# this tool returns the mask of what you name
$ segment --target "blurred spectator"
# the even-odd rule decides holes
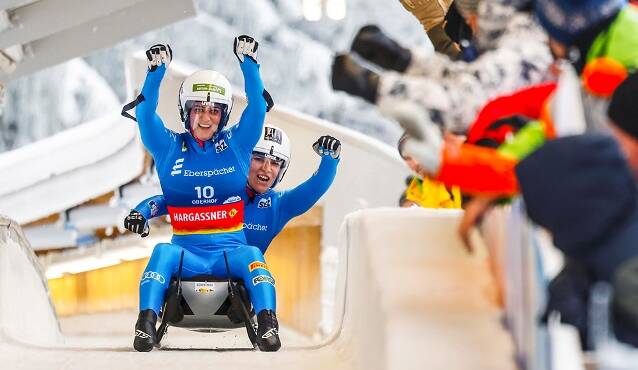
[[[437,1],[423,0],[399,0],[406,10],[413,14],[423,26],[436,52],[446,55],[453,60],[463,59],[461,43],[472,40],[472,34],[476,31],[477,9],[478,0],[458,0],[454,1],[448,0]],[[368,60],[384,68],[404,72],[406,68],[400,69],[386,67],[375,58],[368,55],[368,51],[373,49],[358,41],[362,39],[360,30],[353,43],[352,50],[356,52]]]
[[[401,194],[399,198],[399,207],[405,208],[409,208],[414,206],[417,207],[419,206],[414,202],[409,200],[407,200],[407,196],[406,192],[407,188],[412,181],[414,175],[408,175],[405,179],[405,183],[406,189]]]
[[[528,214],[531,220],[549,230],[552,234],[555,246],[563,252],[568,261],[564,269],[550,285],[548,310],[560,311],[562,320],[578,327],[583,338],[587,337],[586,323],[589,286],[596,281],[610,281],[617,287],[614,302],[615,317],[618,339],[638,346],[638,306],[626,304],[635,294],[628,297],[619,296],[629,287],[638,288],[638,271],[636,267],[638,255],[638,200],[635,181],[615,140],[607,135],[587,134],[556,139],[549,142],[522,161],[516,170]]]
[[[626,159],[635,177],[638,181],[638,105],[635,100],[638,95],[638,74],[633,73],[618,86],[613,95],[608,109],[609,123],[611,131]],[[483,136],[472,137],[474,130],[470,133],[469,141],[473,140],[478,144],[485,142],[489,144],[503,143],[498,150],[499,155],[507,155],[521,160],[529,153],[542,145],[544,141],[544,133],[538,122],[532,121],[526,123],[519,117],[510,117],[496,122],[483,131]],[[463,240],[467,240],[469,231],[498,197],[492,196],[478,195],[465,205],[465,213],[460,228],[460,233]],[[510,133],[517,133],[517,140],[505,140],[502,136],[503,132]]]
[[[621,147],[626,157],[636,179],[638,179],[638,73],[634,73],[627,78],[615,91],[610,103],[608,111],[608,115],[610,120],[611,131]]]
[[[606,114],[610,96],[616,88],[627,76],[630,71],[638,69],[638,12],[638,7],[628,5],[622,0],[585,0],[573,3],[562,0],[538,0],[536,12],[551,36],[550,46],[556,57],[570,57],[577,70],[564,64],[558,84],[533,86],[510,95],[492,100],[479,114],[475,125],[488,126],[503,116],[515,114],[529,114],[532,119],[541,119],[538,123],[518,132],[507,145],[520,148],[512,159],[518,160],[538,147],[544,140],[566,135],[572,135],[584,131],[607,130],[609,126]],[[502,171],[511,171],[511,167],[502,165],[498,159],[503,157],[501,149],[476,155],[471,146],[458,151],[461,155],[472,154],[472,159],[445,157],[446,150],[437,148],[437,153],[444,153],[439,165],[430,172],[447,185],[461,185],[467,180],[459,176],[445,178],[440,173],[455,163],[463,162],[468,169],[482,169],[486,173],[496,174],[494,186],[510,186],[509,176]],[[417,148],[415,143],[413,150],[420,153],[429,153],[425,148]],[[433,162],[430,157],[422,158],[418,155],[412,155],[417,161],[426,160]],[[470,140],[475,141],[475,129],[470,130]],[[506,180],[504,185],[500,184],[499,175]],[[485,132],[484,127],[479,127],[479,134]],[[471,191],[461,186],[464,192]],[[422,146],[431,145],[423,141]],[[509,192],[509,187],[501,192]],[[579,20],[573,22],[572,16]],[[577,77],[578,70],[582,74]],[[485,119],[484,112],[488,112]]]
[[[417,204],[413,201],[407,199],[407,196],[406,191],[403,191],[399,199],[399,205],[400,207],[405,208],[418,207],[418,204]]]
[[[539,19],[550,35],[550,48],[555,56],[561,58],[569,58],[581,80],[579,84],[565,84],[547,83],[529,87],[509,95],[501,96],[489,102],[481,111],[472,125],[468,137],[469,143],[474,143],[486,134],[486,130],[497,120],[516,114],[543,120],[546,125],[547,136],[560,135],[565,128],[565,121],[572,121],[579,115],[573,112],[561,117],[560,110],[565,104],[559,100],[567,94],[582,96],[582,105],[586,129],[591,130],[607,130],[606,108],[610,97],[618,85],[627,77],[629,72],[638,68],[638,38],[634,37],[638,29],[638,11],[635,7],[625,6],[624,0],[587,0],[576,2],[560,0],[543,0],[538,2],[537,13]],[[569,73],[570,68],[562,68],[562,75]],[[583,89],[585,93],[577,90]]]
[[[491,97],[511,92],[524,86],[541,82],[548,78],[547,70],[552,60],[546,45],[546,37],[529,12],[518,11],[507,0],[483,0],[478,7],[476,46],[482,53],[473,63],[453,62],[446,56],[417,48],[404,48],[379,30],[377,46],[373,53],[359,52],[364,57],[374,54],[373,61],[393,70],[377,73],[360,64],[349,54],[336,56],[332,68],[332,80],[333,88],[358,96],[380,107],[381,111],[391,116],[387,110],[398,102],[410,101],[428,114],[433,122],[454,133],[465,133],[480,107]]]
[[[517,149],[505,155],[501,149],[497,150],[464,145],[459,149],[449,150],[444,146],[430,147],[438,140],[413,139],[410,148],[412,157],[425,167],[433,178],[444,182],[447,186],[460,185],[463,192],[488,193],[492,195],[510,195],[517,191],[513,175],[509,173],[517,161],[537,148],[544,140],[563,135],[572,135],[583,130],[604,130],[607,126],[607,116],[599,117],[599,111],[606,113],[609,96],[630,71],[638,68],[638,40],[635,36],[638,32],[638,8],[628,5],[622,0],[585,0],[573,3],[562,0],[538,0],[537,12],[552,39],[550,45],[556,57],[566,57],[572,54],[571,60],[578,70],[564,64],[558,84],[554,85],[534,86],[517,92],[507,97],[501,97],[490,102],[482,112],[490,112],[487,119],[483,119],[480,113],[478,119],[489,126],[505,112],[509,115],[521,113],[539,121],[514,135],[507,147]],[[582,82],[576,74],[582,70]],[[462,176],[463,171],[474,175]],[[396,109],[397,101],[389,107]],[[438,153],[440,159],[431,158]],[[581,91],[582,87],[587,91],[584,95]],[[554,18],[552,11],[559,15]],[[574,22],[572,13],[577,15]]]
[[[626,78],[629,72],[638,69],[638,8],[627,4],[626,0],[536,0],[536,14],[541,24],[550,37],[549,45],[553,55],[558,58],[569,60],[582,80],[584,117],[589,130],[607,129],[607,108],[610,96],[618,85]],[[550,100],[545,104],[549,107],[556,109]],[[552,113],[551,118],[556,119]]]
[[[412,157],[401,155],[408,167],[418,176],[412,176],[407,184],[407,188],[405,192],[405,200],[410,201],[419,206],[425,208],[451,208],[460,209],[462,204],[461,194],[458,187],[453,187],[448,190],[442,183],[434,181],[428,178],[426,174],[418,163]],[[403,143],[407,137],[404,134],[399,141],[398,146],[399,153],[401,154]]]
[[[622,81],[626,79],[628,71],[638,69],[638,38],[634,37],[638,29],[638,8],[626,5],[625,0],[586,0],[575,2],[560,0],[538,0],[536,8],[539,19],[550,35],[550,47],[554,55],[562,58],[570,56],[572,64],[581,75],[583,85],[574,84],[569,77],[570,68],[564,68],[559,84],[550,83],[527,88],[510,95],[493,100],[480,112],[469,135],[469,142],[477,142],[484,136],[489,136],[489,128],[505,116],[521,114],[540,120],[538,124],[527,124],[505,146],[519,149],[508,153],[519,160],[540,146],[544,140],[579,131],[567,126],[577,120],[579,115],[574,109],[583,109],[585,125],[588,130],[606,129],[609,119],[621,121],[624,129],[614,131],[630,161],[637,161],[635,142],[628,140],[624,133],[631,132],[631,127],[635,127],[635,107],[631,101],[636,95],[632,83],[633,79],[629,79],[622,92],[617,95],[614,107],[610,107],[610,117],[599,117],[597,111],[608,106],[609,97]],[[560,99],[569,95],[584,99],[579,106],[568,106]],[[494,151],[493,158],[503,154],[503,150]],[[583,86],[587,93],[582,95],[578,90],[579,86]],[[492,136],[500,140],[504,137]]]

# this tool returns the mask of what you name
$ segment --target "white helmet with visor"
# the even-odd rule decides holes
[[[282,129],[265,123],[263,131],[263,135],[253,149],[253,155],[264,157],[277,161],[281,163],[279,172],[272,186],[274,188],[283,178],[289,166],[291,157],[291,146],[290,141],[286,133]]]
[[[210,70],[202,70],[189,75],[182,83],[179,91],[178,104],[181,118],[187,132],[190,132],[190,122],[189,115],[193,104],[197,102],[221,109],[222,115],[217,132],[221,131],[228,121],[232,107],[232,88],[230,83],[221,73]]]

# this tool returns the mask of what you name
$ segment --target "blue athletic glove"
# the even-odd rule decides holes
[[[319,156],[325,155],[329,155],[335,159],[339,158],[341,149],[341,144],[339,140],[333,137],[328,135],[324,135],[319,138],[313,145],[313,149]]]
[[[242,35],[235,38],[234,43],[233,49],[236,56],[241,64],[246,56],[256,62],[256,52],[258,48],[258,42],[251,37],[246,35]]]
[[[141,235],[141,237],[145,237],[149,235],[150,231],[147,221],[142,214],[135,210],[131,210],[131,211],[124,221],[124,227],[130,231]]]
[[[160,65],[165,64],[167,68],[172,59],[172,50],[168,44],[165,45],[161,44],[155,44],[149,48],[146,52],[147,60],[147,65],[150,72],[155,71]]]

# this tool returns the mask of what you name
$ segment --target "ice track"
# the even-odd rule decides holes
[[[335,328],[331,336],[314,341],[284,329],[282,333],[283,349],[275,354],[252,351],[243,331],[239,330],[222,334],[196,333],[170,327],[163,350],[137,354],[132,348],[132,330],[136,313],[130,311],[66,318],[60,321],[60,330],[46,293],[46,287],[31,251],[20,236],[20,231],[3,220],[0,243],[0,320],[3,341],[0,347],[1,368],[24,369],[118,369],[201,368],[205,366],[228,369],[253,369],[261,365],[281,369],[515,369],[513,347],[509,336],[500,324],[501,312],[494,300],[494,286],[484,250],[472,256],[466,254],[454,236],[460,212],[380,208],[356,212],[347,216],[339,236],[339,263],[335,308]]]

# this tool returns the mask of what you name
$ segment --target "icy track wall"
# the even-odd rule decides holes
[[[137,128],[135,124],[113,111],[104,117],[88,122],[34,143],[0,155],[0,171],[3,175],[0,179],[0,214],[5,214],[22,225],[66,210],[91,199],[105,194],[127,183],[143,173],[144,151],[137,138]],[[38,200],[36,206],[34,200]]]
[[[328,345],[341,354],[353,369],[504,369],[514,369],[514,347],[509,334],[501,325],[502,312],[496,300],[496,286],[491,273],[486,249],[477,234],[472,235],[477,251],[472,255],[466,253],[456,232],[462,213],[454,210],[442,210],[379,208],[349,213],[342,226],[339,238],[339,268],[335,309],[335,317],[341,319]]]
[[[49,298],[47,284],[36,257],[17,223],[0,215],[0,340],[10,340],[24,343],[49,346],[58,343],[62,339],[54,309]]]

